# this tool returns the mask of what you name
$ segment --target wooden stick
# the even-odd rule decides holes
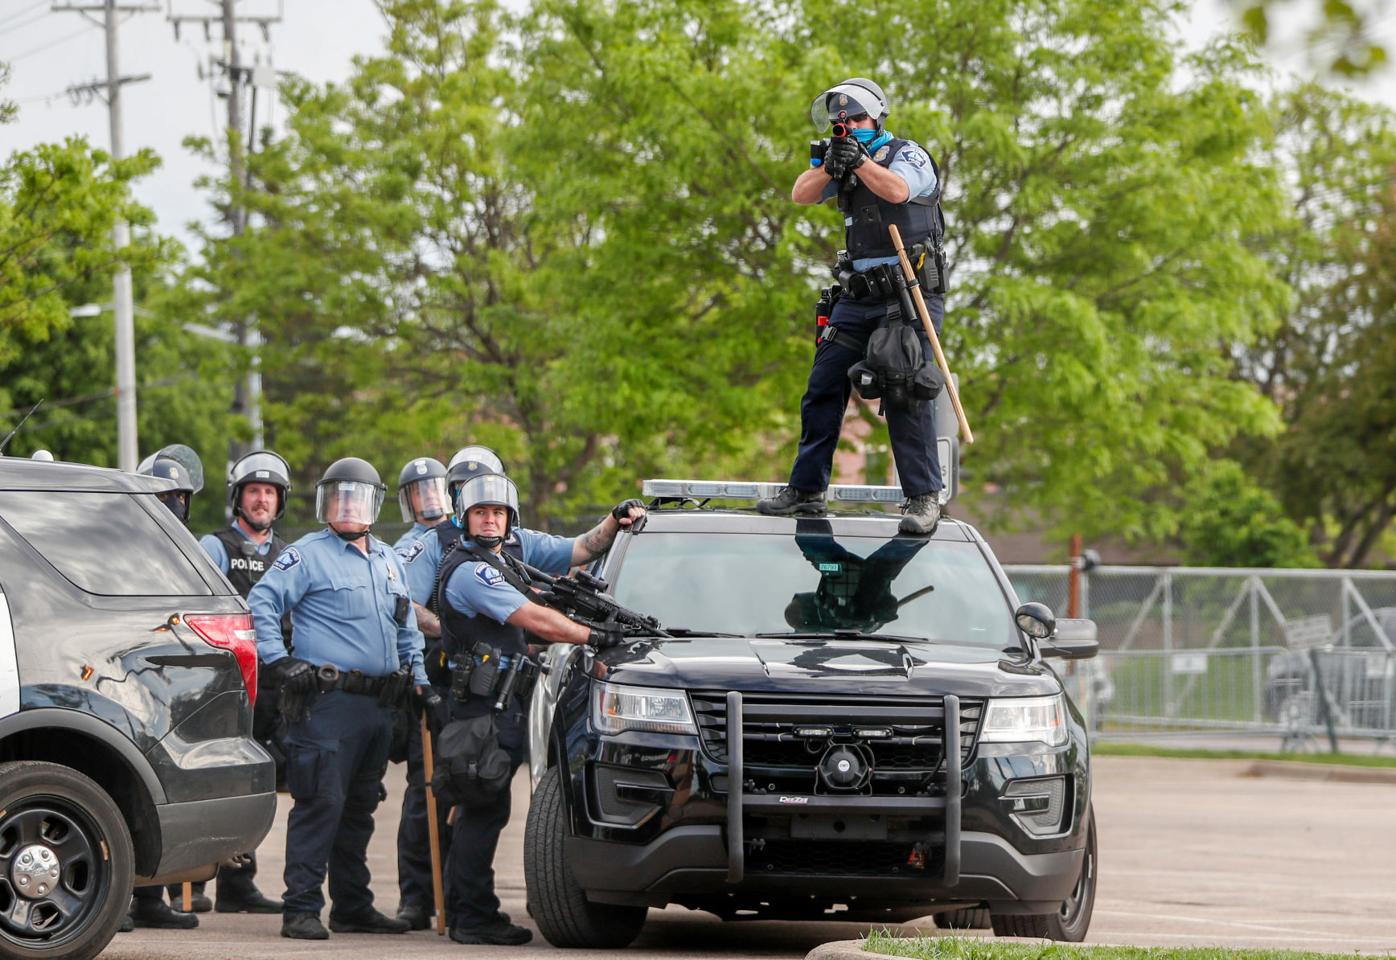
[[[182,911],[188,913],[192,912],[192,882],[187,881],[182,883]]]
[[[967,445],[974,443],[974,437],[964,412],[955,383],[927,308],[919,284],[913,285],[915,276],[896,225],[892,223],[888,229],[901,263],[901,267],[934,353],[937,364],[945,378],[945,386],[957,418],[961,433]]]
[[[427,807],[429,842],[432,873],[433,894],[436,913],[436,929],[439,937],[446,934],[446,923],[439,828],[436,799],[431,785],[434,771],[433,744],[425,710],[421,715],[421,734],[423,749],[425,786]]]

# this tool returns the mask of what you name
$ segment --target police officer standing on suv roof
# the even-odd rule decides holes
[[[607,551],[620,531],[646,516],[640,500],[622,501],[596,528],[573,540],[518,528],[518,498],[514,483],[505,476],[484,474],[466,481],[456,494],[455,517],[465,534],[461,544],[442,564],[440,593],[444,647],[454,671],[480,660],[477,644],[492,647],[499,678],[506,676],[506,667],[527,654],[530,637],[542,641],[606,646],[618,639],[576,623],[553,609],[531,602],[528,576],[517,560],[560,576],[573,566],[587,564]],[[514,924],[499,909],[492,866],[500,835],[511,812],[509,781],[524,757],[527,730],[522,705],[516,696],[495,717],[499,748],[507,752],[511,766],[502,787],[486,802],[463,805],[454,824],[446,867],[447,907],[451,938],[459,943],[517,945],[530,941],[532,932]],[[477,692],[473,685],[461,698],[453,692],[448,700],[453,720],[482,717],[496,710],[498,691]],[[472,681],[478,680],[484,671],[473,671]]]
[[[366,855],[390,748],[391,714],[414,690],[427,709],[439,706],[422,669],[422,643],[397,555],[369,532],[382,506],[385,489],[376,470],[364,460],[350,456],[328,467],[316,488],[316,518],[328,526],[289,545],[249,594],[260,657],[279,678],[282,704],[289,723],[287,785],[295,802],[287,825],[282,937],[321,940],[330,936],[318,917],[324,905],[322,886],[328,869],[331,904],[329,928],[336,932],[403,933],[408,925],[374,910]],[[286,655],[280,621],[289,610],[295,636],[295,657]]]
[[[271,451],[253,451],[236,460],[229,472],[228,499],[234,518],[230,525],[201,537],[201,545],[242,597],[247,598],[253,586],[258,582],[287,545],[273,530],[273,524],[283,517],[290,488],[290,470],[283,458]],[[240,865],[223,865],[218,868],[215,908],[216,912],[272,914],[281,912],[281,904],[264,896],[254,883],[257,870],[255,851],[248,852]],[[268,683],[254,709],[254,735],[264,743],[274,737],[277,721],[275,691]],[[197,892],[203,894],[203,884],[197,884]]]
[[[176,486],[173,490],[157,493],[157,498],[182,522],[187,524],[193,496],[202,488],[202,464],[192,449],[182,445],[170,445],[144,459],[137,468],[137,474],[169,480]],[[160,885],[135,887],[127,918],[120,929],[124,933],[136,927],[163,929],[190,929],[198,926],[198,918],[193,914],[173,909],[164,902],[165,888]],[[190,904],[195,912],[206,912],[211,906],[199,883]],[[179,884],[169,887],[172,900],[183,893]]]
[[[434,912],[424,770],[420,732],[414,726],[409,734],[407,762],[408,783],[404,795],[398,835],[398,868],[400,899],[397,917],[416,929],[426,929]],[[414,541],[406,543],[400,540],[397,549],[406,566],[406,579],[421,629],[426,638],[426,665],[429,678],[440,688],[450,684],[440,643],[441,629],[437,604],[439,573],[444,557],[450,556],[461,543],[462,530],[454,516],[428,529]],[[456,452],[445,470],[449,502],[453,502],[460,485],[475,476],[491,473],[505,474],[504,464],[492,449],[479,445],[467,445]],[[449,847],[450,828],[443,826],[447,811],[443,805],[438,805],[443,850]],[[517,550],[520,544],[512,537],[505,550]]]
[[[788,485],[777,496],[758,502],[758,511],[768,515],[823,514],[833,458],[851,391],[848,370],[862,359],[869,338],[890,310],[899,310],[898,297],[885,277],[886,270],[901,271],[887,226],[896,225],[908,249],[923,243],[932,263],[940,264],[944,222],[940,208],[941,184],[931,156],[915,142],[897,137],[884,128],[889,102],[880,87],[869,79],[851,78],[825,91],[813,101],[812,116],[819,126],[841,122],[850,129],[847,137],[834,139],[793,184],[792,200],[803,205],[836,198],[845,223],[845,248],[851,261],[836,267],[843,289],[822,333],[801,407],[802,433]],[[900,528],[905,533],[924,534],[932,532],[940,517],[939,495],[942,485],[931,400],[914,400],[907,405],[887,406],[886,417],[897,471],[907,499]],[[924,290],[927,307],[939,333],[944,313],[943,285],[937,278],[937,289]],[[932,356],[928,338],[917,323],[924,357]]]

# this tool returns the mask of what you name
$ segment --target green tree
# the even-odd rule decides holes
[[[1270,492],[1250,479],[1239,464],[1232,461],[1219,461],[1208,465],[1186,488],[1191,507],[1182,513],[1178,538],[1184,545],[1186,563],[1204,566],[1276,567],[1314,567],[1318,562],[1304,530],[1287,516],[1279,502]]]
[[[390,33],[386,54],[361,60],[346,86],[287,85],[289,136],[257,150],[247,203],[257,216],[245,237],[208,246],[197,282],[235,313],[257,316],[272,343],[264,356],[275,439],[307,463],[351,451],[391,461],[477,439],[499,445],[525,483],[532,522],[632,491],[640,475],[687,471],[783,476],[798,433],[797,401],[810,358],[810,307],[836,243],[837,212],[793,206],[787,191],[806,161],[808,98],[845,75],[874,73],[893,97],[892,130],[925,142],[940,159],[947,186],[953,277],[945,339],[980,440],[966,455],[967,475],[1009,489],[1014,503],[1089,533],[1110,529],[1137,537],[1172,533],[1182,480],[1239,434],[1276,429],[1274,407],[1232,372],[1231,353],[1274,324],[1287,293],[1254,250],[1282,221],[1281,193],[1273,173],[1256,161],[1268,133],[1266,111],[1246,89],[1250,66],[1244,49],[1220,44],[1183,63],[1167,41],[1176,4],[1151,0],[1000,0],[964,6],[925,0],[875,16],[857,4],[667,0],[539,0],[516,18],[491,2],[384,1]]]
[[[1295,197],[1292,225],[1269,250],[1277,271],[1296,293],[1284,323],[1239,356],[1239,373],[1254,383],[1282,410],[1287,430],[1274,444],[1241,443],[1237,454],[1277,494],[1290,516],[1307,526],[1326,564],[1355,567],[1366,563],[1396,513],[1396,460],[1390,455],[1396,435],[1396,262],[1391,247],[1396,217],[1396,114],[1310,84],[1282,96],[1274,105],[1278,133],[1276,158]]]
[[[1389,15],[1389,3],[1385,0],[1252,0],[1230,0],[1232,6],[1239,9],[1242,24],[1248,34],[1262,44],[1270,44],[1272,37],[1272,19],[1280,18],[1308,17],[1312,22],[1305,39],[1310,54],[1326,72],[1349,77],[1364,76],[1381,71],[1388,63],[1388,51],[1375,38],[1376,29]]]

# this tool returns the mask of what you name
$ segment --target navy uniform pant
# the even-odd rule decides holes
[[[858,344],[865,344],[883,319],[889,306],[884,303],[864,303],[842,298],[835,306],[828,322],[842,333],[847,332],[853,345],[841,338],[819,343],[801,406],[801,436],[797,455],[788,484],[799,491],[818,492],[828,489],[833,459],[852,389],[847,371],[865,357]],[[903,493],[909,497],[936,492],[943,486],[936,444],[933,401],[913,401],[909,406],[885,410],[894,459]],[[944,296],[928,296],[926,304],[938,335],[943,324]],[[934,363],[934,355],[918,316],[913,318],[926,359]]]
[[[434,895],[432,879],[425,782],[424,751],[419,721],[415,719],[409,728],[407,763],[407,784],[403,799],[397,841],[397,859],[401,905],[423,907],[430,915],[434,910]],[[445,823],[448,811],[438,803],[438,827],[442,851],[450,850],[450,828]],[[438,693],[446,697],[449,692],[438,689]]]
[[[319,914],[324,905],[322,886],[328,871],[331,917],[347,918],[364,913],[373,906],[366,852],[374,828],[373,815],[380,801],[380,791],[390,752],[391,714],[372,697],[335,691],[311,697],[307,719],[290,725],[288,733],[287,786],[295,802],[288,818],[283,912]]]
[[[490,802],[481,805],[461,806],[454,824],[446,864],[446,898],[448,923],[454,928],[473,929],[496,921],[500,905],[494,889],[493,863],[501,833],[509,821],[511,810],[511,789],[507,784]],[[496,716],[501,746],[511,757],[510,782],[525,757],[526,723],[522,709],[515,707]]]

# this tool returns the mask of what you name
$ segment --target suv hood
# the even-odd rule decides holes
[[[598,676],[614,682],[692,690],[719,690],[882,696],[948,694],[970,697],[1047,695],[1061,691],[1056,675],[1041,663],[1010,662],[999,650],[977,646],[911,641],[871,640],[696,637],[637,641],[597,654]]]

